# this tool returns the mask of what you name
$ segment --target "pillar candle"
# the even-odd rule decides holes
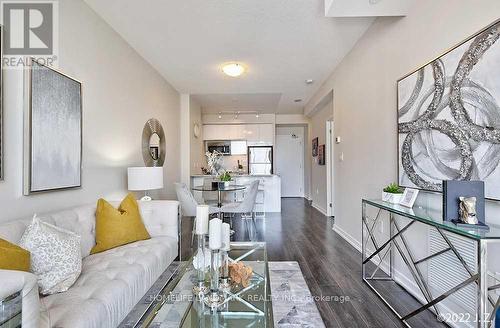
[[[208,234],[208,230],[209,210],[209,206],[207,205],[198,205],[196,209],[196,226],[195,233],[199,235],[200,234]]]
[[[222,244],[222,240],[221,236],[222,230],[222,222],[219,218],[215,218],[209,221],[209,248],[212,250],[217,250],[221,248]]]
[[[222,247],[221,249],[225,251],[229,251],[230,249],[230,225],[227,223],[223,223],[222,226]]]

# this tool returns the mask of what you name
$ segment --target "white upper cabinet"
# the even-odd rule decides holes
[[[273,145],[274,141],[274,129],[272,124],[260,124],[259,127],[259,141],[265,145]]]
[[[247,141],[248,142],[258,142],[259,140],[259,125],[257,124],[249,124],[244,126],[245,132],[245,138]]]
[[[224,127],[229,131],[229,139],[227,140],[245,140],[245,134],[244,125],[228,125]]]
[[[223,132],[224,130],[221,125],[204,125],[203,128],[203,139],[206,140],[224,140]]]
[[[237,124],[233,125],[223,124],[219,125],[213,124],[208,124],[203,126],[203,140],[246,140],[249,145],[273,145],[274,141],[274,129],[272,124]]]

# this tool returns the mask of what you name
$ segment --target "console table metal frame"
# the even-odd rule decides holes
[[[482,328],[491,327],[493,315],[500,304],[500,297],[494,302],[488,292],[500,288],[500,284],[488,287],[487,260],[487,248],[490,243],[500,243],[500,239],[486,238],[469,234],[465,231],[454,230],[436,222],[413,216],[388,208],[383,206],[377,202],[363,199],[362,204],[362,279],[374,292],[407,327],[411,327],[407,320],[424,311],[433,307],[435,313],[439,315],[436,304],[473,282],[478,285],[477,292],[478,306],[476,315],[477,327]],[[427,302],[417,309],[404,315],[398,313],[370,282],[372,280],[392,280],[406,290],[406,288],[394,280],[394,264],[395,249],[406,265],[421,292]],[[432,295],[418,265],[442,254],[450,251],[455,255],[470,277],[444,293],[436,297]],[[445,249],[417,260],[408,246],[408,242],[403,233],[416,222],[424,224],[436,229],[448,247]],[[477,272],[473,272],[455,247],[446,235],[444,231],[463,236],[477,243]],[[390,220],[389,238],[380,245],[373,233],[382,211],[388,211]],[[389,254],[389,273],[385,276],[375,276]],[[366,206],[372,206],[378,209],[376,217],[369,223],[366,213]],[[395,216],[403,216],[411,221],[405,225],[400,227]],[[370,276],[366,275],[366,265],[371,262],[377,266]],[[367,242],[371,241],[375,250],[367,257]],[[488,313],[488,303],[492,305],[493,311]],[[378,264],[372,261],[376,255],[379,259]]]

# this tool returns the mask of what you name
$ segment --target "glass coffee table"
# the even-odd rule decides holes
[[[196,281],[196,277],[192,262],[192,258],[181,263],[177,275],[165,287],[156,298],[158,302],[149,309],[141,321],[140,327],[165,328],[189,327],[193,328],[204,327],[273,327],[272,307],[266,246],[265,242],[233,242],[229,253],[230,263],[242,262],[254,270],[248,286],[232,285],[230,290],[225,293],[225,302],[214,311],[204,305],[203,301],[193,295],[192,288]],[[208,274],[206,280],[208,285]]]

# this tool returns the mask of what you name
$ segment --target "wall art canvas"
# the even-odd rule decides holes
[[[485,193],[487,198],[500,200],[500,40],[500,20],[491,25],[426,65],[409,74],[398,81],[398,134],[399,182],[401,186],[433,191],[442,191],[442,180],[485,180]]]
[[[4,70],[0,69],[0,180],[3,180],[4,176],[3,153],[3,98],[3,71]],[[0,59],[3,64],[3,29],[0,25]]]
[[[24,191],[25,195],[38,192],[70,188],[81,187],[82,138],[82,104],[81,83],[59,72],[31,60],[29,69],[26,69],[25,84],[25,107],[24,168]]]
[[[325,165],[325,145],[323,144],[319,146],[318,151],[318,164],[321,165]]]
[[[312,140],[312,156],[314,157],[318,156],[318,146],[319,140],[318,142],[318,137],[317,137]]]

